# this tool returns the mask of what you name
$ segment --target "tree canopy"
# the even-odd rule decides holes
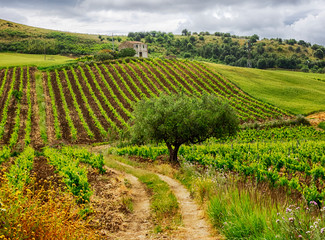
[[[133,116],[134,116],[133,123],[131,127],[131,134],[133,138],[141,142],[153,141],[158,143],[163,141],[167,145],[169,152],[170,162],[177,162],[177,155],[179,148],[182,144],[193,143],[198,143],[203,141],[210,137],[214,137],[219,138],[230,135],[234,135],[237,131],[239,122],[236,114],[230,106],[213,95],[204,95],[200,98],[189,97],[183,94],[177,94],[173,95],[162,95],[157,98],[145,99],[138,102],[134,107]]]

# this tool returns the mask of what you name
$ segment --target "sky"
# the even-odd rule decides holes
[[[304,40],[314,44],[325,45],[325,0],[0,0],[0,18],[11,21],[32,26],[64,31],[83,33],[111,35],[124,34],[131,32],[150,31],[154,30],[179,34],[185,28],[192,32],[210,31],[210,33],[219,32],[229,33],[241,36],[249,36],[256,34],[261,38],[276,38]]]

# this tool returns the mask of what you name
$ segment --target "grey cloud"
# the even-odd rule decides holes
[[[200,0],[76,0],[16,0],[8,1],[0,0],[0,9],[3,9],[0,18],[2,18],[27,24],[31,23],[44,26],[47,22],[56,29],[67,29],[71,26],[71,31],[95,31],[109,32],[113,31],[126,33],[132,31],[155,30],[170,31],[179,34],[184,27],[192,31],[228,32],[238,35],[251,35],[256,33],[262,37],[299,38],[321,44],[325,44],[323,32],[324,26],[325,0],[208,0],[204,1]],[[74,24],[65,24],[69,22]]]

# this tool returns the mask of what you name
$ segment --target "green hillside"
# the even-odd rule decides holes
[[[31,66],[46,67],[50,66],[63,64],[67,63],[72,60],[71,58],[63,56],[57,55],[47,55],[31,54],[9,53],[0,53],[0,69],[1,67],[22,66]]]
[[[227,79],[234,83],[245,92],[256,98],[269,103],[296,114],[306,114],[317,111],[325,110],[325,75],[323,74],[276,70],[263,70],[246,68],[234,67],[217,64],[208,64],[214,71],[219,73]]]
[[[45,49],[47,54],[80,55],[92,54],[97,52],[102,49],[112,49],[111,37],[99,37],[99,35],[89,34],[84,34],[65,32],[52,30],[33,27],[0,19],[0,52],[16,52],[20,53],[43,54]],[[120,42],[123,38],[119,38]],[[116,45],[118,41],[114,44]]]
[[[261,39],[256,34],[252,36],[238,36],[227,33],[191,32],[186,30],[182,32],[182,35],[157,31],[143,32],[131,32],[127,36],[118,36],[114,37],[114,44],[115,48],[122,42],[126,40],[142,41],[148,44],[149,57],[160,57],[170,55],[174,55],[180,58],[187,58],[243,67],[251,66],[255,68],[265,69],[269,68],[298,69],[305,72],[312,72],[325,73],[325,47],[315,44],[313,45],[303,40],[274,38],[270,39]],[[92,55],[103,49],[112,49],[111,36],[70,33],[45,29],[37,28],[15,23],[0,19],[0,52],[13,52],[39,54],[43,54],[45,49],[48,54],[59,54],[80,56],[81,55]]]

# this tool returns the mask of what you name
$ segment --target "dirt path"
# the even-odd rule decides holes
[[[317,126],[320,122],[325,121],[325,112],[320,112],[318,113],[317,113],[307,116],[307,118],[313,126]]]
[[[145,190],[145,186],[134,176],[129,174],[123,173],[125,177],[129,182],[131,186],[131,191],[133,203],[133,212],[128,217],[126,221],[127,227],[124,231],[120,231],[112,236],[113,239],[126,240],[134,239],[135,240],[142,240],[149,239],[149,232],[152,228],[152,224],[150,220],[150,207],[149,196]]]
[[[157,174],[159,177],[169,185],[176,196],[180,205],[180,207],[183,219],[183,226],[180,230],[180,234],[178,235],[179,239],[194,240],[206,240],[219,239],[215,237],[211,237],[211,233],[210,228],[206,221],[204,217],[204,212],[198,206],[191,198],[190,194],[186,188],[181,184],[177,181],[165,175]]]
[[[179,203],[183,219],[183,226],[179,228],[175,234],[173,234],[173,237],[167,239],[180,240],[204,240],[223,239],[216,237],[211,237],[212,233],[208,224],[204,218],[204,213],[192,199],[191,200],[190,194],[186,188],[181,184],[177,181],[167,176],[155,173],[164,181],[168,184],[174,193]],[[124,166],[134,168],[131,166],[120,162],[118,163]],[[136,237],[131,239],[137,239]]]

